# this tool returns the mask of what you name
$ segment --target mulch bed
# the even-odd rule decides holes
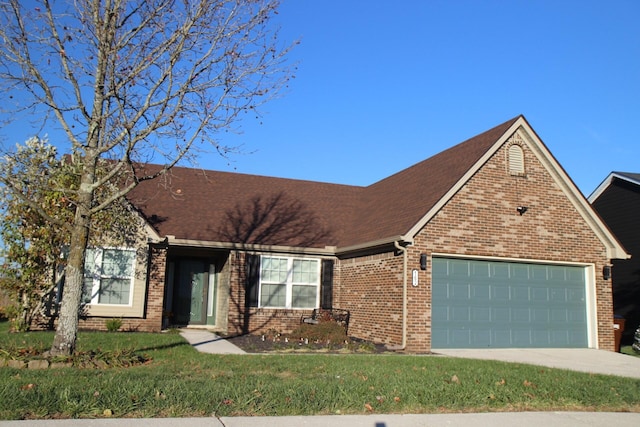
[[[388,349],[382,344],[376,344],[366,341],[353,338],[349,338],[344,342],[339,343],[327,342],[311,342],[307,340],[298,340],[281,337],[276,338],[259,335],[253,335],[249,334],[238,336],[225,338],[231,343],[239,347],[248,353],[292,353],[347,354],[381,354],[385,353],[389,354],[394,352]]]

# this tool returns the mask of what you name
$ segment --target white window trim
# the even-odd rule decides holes
[[[107,278],[125,279],[129,277],[109,276],[98,274],[93,274],[92,280],[91,301],[87,304],[89,305],[105,307],[133,307],[133,299],[136,265],[136,250],[132,248],[120,247],[91,247],[90,249],[97,252],[96,257],[94,261],[94,265],[99,263],[100,267],[100,271],[102,271],[102,258],[105,250],[114,250],[130,252],[134,253],[132,264],[132,274],[130,278],[129,289],[129,300],[127,304],[117,304],[99,303],[99,295],[101,280]],[[84,276],[83,281],[88,278],[88,276]]]
[[[258,295],[258,308],[278,309],[301,310],[307,310],[319,307],[321,282],[321,263],[319,259],[313,258],[292,257],[273,255],[261,255],[260,262],[260,273]],[[263,283],[262,274],[262,269],[264,258],[279,259],[283,259],[287,260],[287,270],[285,303],[285,307],[277,306],[272,306],[262,305],[262,287]],[[305,283],[293,283],[293,264],[294,260],[315,261],[317,270],[316,273],[317,280],[316,284],[312,285]],[[306,308],[292,307],[293,287],[294,285],[301,286],[315,286],[316,291],[314,307]],[[265,284],[282,284],[275,282],[265,282]]]

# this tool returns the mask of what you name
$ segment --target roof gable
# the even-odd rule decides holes
[[[613,183],[614,179],[619,179],[627,182],[634,185],[640,186],[640,173],[618,172],[613,171],[607,177],[592,193],[588,198],[589,202],[592,203],[599,198],[601,194]]]

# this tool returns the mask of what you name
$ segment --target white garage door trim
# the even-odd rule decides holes
[[[587,344],[588,348],[598,348],[597,317],[597,304],[595,280],[595,264],[589,263],[561,262],[557,261],[524,259],[520,258],[464,255],[445,253],[432,253],[430,256],[430,279],[433,280],[433,272],[432,267],[434,258],[449,258],[465,260],[473,260],[505,262],[547,265],[553,265],[575,267],[580,267],[584,268],[587,326]],[[431,300],[434,293],[430,292]],[[433,308],[432,303],[429,307]]]

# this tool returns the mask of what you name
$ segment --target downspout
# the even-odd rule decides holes
[[[407,295],[407,291],[408,281],[407,277],[408,267],[408,258],[407,251],[406,247],[400,245],[398,241],[394,241],[394,245],[398,250],[402,252],[403,256],[403,294],[402,301],[403,299],[402,316],[402,342],[400,346],[387,346],[391,350],[403,350],[406,348],[407,334],[407,320],[408,316]]]

